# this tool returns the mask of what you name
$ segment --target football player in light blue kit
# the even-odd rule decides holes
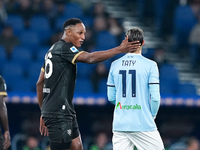
[[[115,104],[113,124],[113,150],[133,150],[135,146],[139,150],[164,150],[164,146],[160,135],[158,131],[154,120],[157,114],[160,105],[159,74],[158,68],[156,62],[153,61],[146,58],[141,55],[142,51],[142,46],[144,45],[143,32],[140,28],[133,28],[128,30],[126,34],[130,41],[140,41],[141,45],[137,50],[126,54],[124,56],[113,62],[110,68],[107,84],[108,88],[108,100],[114,104]]]

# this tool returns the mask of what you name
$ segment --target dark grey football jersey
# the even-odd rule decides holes
[[[72,102],[74,93],[76,77],[77,68],[75,63],[74,62],[78,55],[82,53],[82,52],[78,50],[75,46],[70,43],[66,43],[64,40],[60,40],[52,46],[46,54],[45,58],[45,62],[43,68],[44,68],[45,76],[43,91],[43,99],[42,106],[41,110],[42,116],[46,117],[61,118],[72,118],[76,115],[75,114],[74,106]]]

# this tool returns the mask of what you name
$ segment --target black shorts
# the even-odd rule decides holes
[[[79,136],[79,131],[78,124],[76,118],[73,120],[59,119],[43,117],[44,122],[48,129],[49,133],[49,139],[51,150],[55,145],[57,148],[58,149],[57,145],[61,146],[62,145],[63,145],[65,149],[69,149],[71,145],[71,141],[75,138]],[[61,149],[63,149],[62,147]]]
[[[3,141],[3,136],[1,132],[0,135],[0,150],[4,150],[3,147],[3,143],[4,139]]]
[[[67,142],[61,141],[63,142],[59,143],[50,142],[50,146],[51,150],[57,150],[70,149],[71,143],[72,142]]]

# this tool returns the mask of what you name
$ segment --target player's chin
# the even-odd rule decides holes
[[[78,48],[82,46],[81,45],[83,44],[80,43],[76,44],[77,49]]]

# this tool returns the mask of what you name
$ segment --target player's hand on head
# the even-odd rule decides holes
[[[126,53],[134,51],[138,49],[141,45],[139,42],[139,41],[128,42],[128,36],[126,36],[126,37],[122,42],[119,47],[121,48],[119,49],[123,52],[121,53]]]
[[[5,139],[3,144],[4,148],[4,149],[8,149],[10,147],[11,143],[11,141],[9,140],[11,140],[9,131],[6,131],[4,134],[4,139]]]
[[[49,134],[47,127],[46,128],[43,118],[42,120],[42,115],[40,118],[40,126],[39,130],[41,134],[41,135],[48,136]]]

